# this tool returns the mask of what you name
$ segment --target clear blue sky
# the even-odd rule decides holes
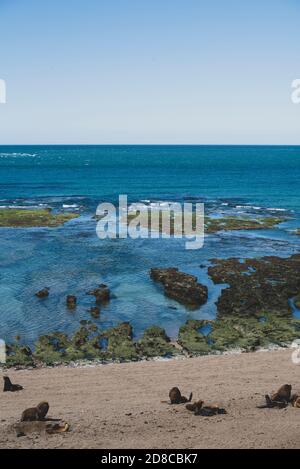
[[[44,0],[0,0],[0,78],[5,79],[7,86],[7,105],[0,104],[0,143],[200,143],[300,144],[300,105],[291,104],[291,80],[300,77],[300,0]]]

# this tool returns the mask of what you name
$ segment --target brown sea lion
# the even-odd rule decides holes
[[[218,407],[220,406],[214,405],[210,405],[202,407],[203,406],[195,411],[194,414],[195,415],[208,416],[206,417],[222,414],[227,414],[227,411],[223,408]]]
[[[4,387],[3,391],[6,392],[14,392],[18,391],[23,390],[23,387],[21,385],[17,384],[12,384],[10,378],[7,376],[3,376],[4,383]]]
[[[70,426],[69,425],[67,422],[63,422],[61,423],[57,423],[55,424],[51,423],[47,423],[46,428],[46,433],[51,434],[63,433],[69,431]]]
[[[11,427],[16,433],[17,437],[20,437],[32,434],[32,433],[45,434],[43,433],[53,434],[67,432],[71,426],[66,422],[62,422],[58,423],[45,421],[27,421],[23,422],[19,422]]]
[[[271,400],[280,402],[281,401],[286,402],[290,402],[292,386],[288,384],[285,384],[278,389],[278,391],[271,396]]]
[[[278,389],[278,391],[270,396],[266,394],[265,396],[266,404],[264,405],[258,406],[258,408],[283,408],[287,406],[291,399],[291,392],[292,386],[288,384],[285,384]]]
[[[191,404],[191,403],[186,404],[186,409],[193,412],[197,412],[202,408],[204,401],[200,400],[196,402],[195,402]]]
[[[180,390],[179,391],[178,387],[174,387],[170,390],[169,395],[169,396],[171,404],[179,404],[184,403],[191,402],[193,394],[191,392],[189,398],[187,398],[184,396],[182,396]]]
[[[48,412],[49,408],[49,404],[46,402],[41,402],[35,407],[26,409],[22,414],[21,419],[22,422],[27,421],[40,421],[44,420]]]

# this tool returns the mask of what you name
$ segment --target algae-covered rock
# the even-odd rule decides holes
[[[209,267],[208,272],[214,283],[219,284],[224,283],[230,286],[222,290],[221,295],[217,303],[218,315],[219,318],[228,315],[244,316],[249,318],[251,316],[256,315],[265,310],[280,317],[285,315],[287,318],[291,317],[290,299],[299,294],[300,276],[300,255],[296,254],[288,258],[281,258],[273,256],[254,259],[246,259],[242,262],[238,258],[220,259],[212,259],[213,265]]]
[[[67,347],[65,351],[65,354],[68,361],[72,361],[82,359],[89,359],[102,358],[101,348],[100,343],[100,334],[96,325],[90,321],[81,321],[81,326],[73,335],[70,339]]]
[[[206,354],[212,351],[212,347],[210,343],[210,339],[201,332],[201,328],[202,328],[206,325],[210,325],[213,323],[211,321],[203,320],[188,320],[184,325],[180,327],[178,335],[178,343],[186,350],[190,353],[195,354]]]
[[[262,217],[252,218],[233,216],[227,216],[229,217],[215,218],[209,217],[205,217],[205,232],[210,233],[214,233],[220,231],[243,230],[254,230],[269,229],[273,228],[280,223],[286,221],[286,218],[272,217]]]
[[[238,316],[233,315],[220,318],[213,321],[189,320],[179,329],[178,341],[190,354],[205,354],[211,352],[221,352],[233,349],[240,349],[246,351],[252,351],[262,347],[267,347],[271,345],[276,345],[285,346],[293,342],[293,340],[300,338],[300,320],[296,320],[291,317],[289,318],[283,315],[274,314],[263,312],[259,315],[250,317]],[[211,328],[211,332],[206,336],[201,332],[202,327],[208,324]]]
[[[198,307],[206,303],[208,295],[208,291],[207,287],[197,282],[197,277],[180,271],[176,268],[166,268],[162,269],[156,268],[152,268],[150,272],[150,277],[156,282],[160,282],[163,286],[165,295],[187,306],[194,307]]]
[[[138,342],[137,346],[139,351],[142,356],[147,357],[156,357],[160,356],[163,357],[175,355],[176,351],[174,345],[170,344],[170,340],[165,331],[161,328],[157,326],[152,326],[145,330],[142,338]]]
[[[39,337],[35,344],[35,348],[34,355],[35,360],[44,364],[51,365],[64,362],[65,358],[65,351],[69,344],[69,340],[67,335],[59,332],[56,332],[44,335]]]
[[[138,359],[138,353],[136,345],[132,339],[132,327],[129,322],[124,322],[114,327],[113,327],[105,331],[101,334],[101,338],[107,338],[106,356],[108,359],[124,361],[132,361]]]
[[[53,214],[51,210],[45,209],[37,209],[33,210],[27,209],[19,209],[5,208],[0,210],[0,227],[20,227],[24,228],[35,227],[56,227],[61,225],[72,219],[77,218],[80,214],[70,213],[61,213]]]
[[[19,366],[23,367],[30,366],[34,365],[33,357],[32,356],[32,352],[29,346],[16,344],[8,344],[6,347],[6,364],[8,367],[13,366]]]

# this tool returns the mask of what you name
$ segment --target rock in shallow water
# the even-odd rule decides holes
[[[51,290],[47,287],[44,288],[36,293],[35,295],[39,298],[41,299],[46,298],[49,296],[49,290]]]
[[[187,306],[196,307],[203,305],[207,301],[208,293],[207,287],[197,282],[197,278],[195,276],[181,272],[176,268],[167,268],[163,269],[153,268],[150,272],[150,276],[154,281],[159,282],[163,285],[165,295]]]

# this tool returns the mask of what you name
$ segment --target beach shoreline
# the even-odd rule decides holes
[[[300,410],[290,406],[285,409],[258,409],[257,406],[263,403],[265,394],[274,391],[284,383],[292,384],[294,393],[300,390],[299,368],[292,362],[291,349],[280,349],[261,353],[249,353],[212,355],[179,360],[156,360],[88,367],[58,367],[8,371],[12,381],[24,385],[24,390],[17,393],[1,393],[0,448],[2,448],[170,448],[294,448],[299,446],[298,425]],[[49,417],[62,419],[70,424],[70,432],[58,435],[45,435],[33,434],[17,438],[12,426],[18,421],[24,409],[34,405],[45,399],[50,403]],[[227,410],[227,414],[210,417],[195,416],[186,410],[184,405],[172,405],[167,404],[169,388],[177,385],[186,396],[192,391],[195,400],[202,399],[208,404],[218,404]]]

